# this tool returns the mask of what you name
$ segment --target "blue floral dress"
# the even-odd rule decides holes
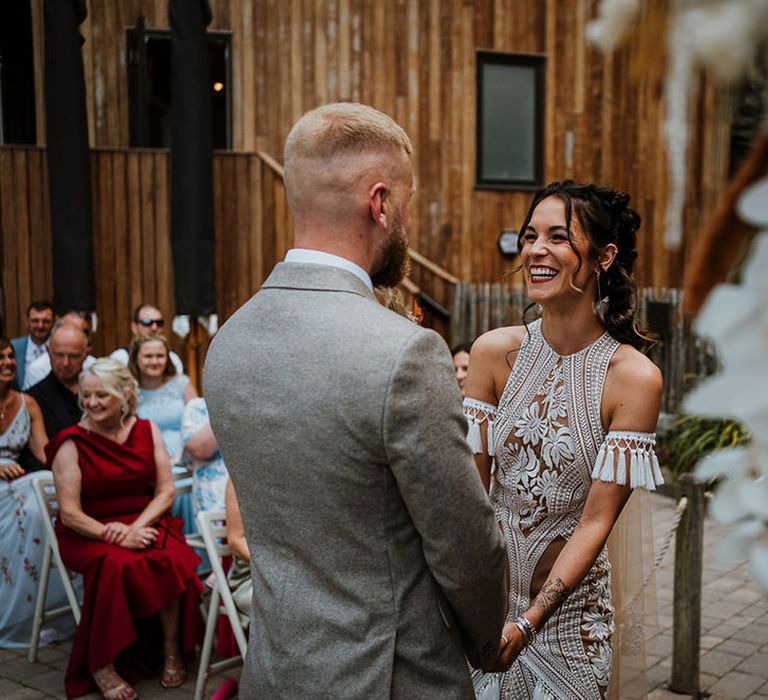
[[[225,511],[225,495],[228,472],[218,447],[208,460],[190,460],[193,472],[193,505],[196,514],[202,511]],[[182,444],[184,448],[194,434],[209,423],[208,410],[203,398],[193,398],[187,404],[182,418],[181,435]]]
[[[0,480],[0,602],[0,647],[28,647],[30,642],[39,575],[45,547],[45,533],[43,525],[43,515],[40,511],[33,491],[33,481],[43,475],[50,475],[50,471],[41,471],[8,481]],[[22,405],[8,428],[0,437],[0,463],[18,462],[20,452],[28,441],[30,433],[30,418],[26,403],[22,400]],[[74,631],[74,618],[65,617],[44,628],[41,638],[43,643],[68,636]],[[58,572],[53,570],[49,579],[46,609],[60,607],[66,603],[66,596]]]

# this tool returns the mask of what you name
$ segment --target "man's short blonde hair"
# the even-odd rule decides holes
[[[293,158],[325,160],[342,153],[372,151],[403,150],[409,155],[412,151],[412,144],[407,134],[391,117],[369,106],[357,103],[335,103],[321,106],[304,114],[291,129],[286,141],[284,157],[287,166]]]

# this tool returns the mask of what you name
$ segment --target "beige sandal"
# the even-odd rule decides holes
[[[104,700],[135,700],[139,697],[134,689],[117,674],[113,667],[112,669],[105,671],[103,670],[99,673],[94,673],[93,677],[99,689]]]
[[[186,672],[180,655],[178,652],[178,647],[176,641],[170,645],[166,642],[164,645],[164,664],[160,684],[165,688],[172,688],[182,686],[186,679]],[[166,651],[172,645],[173,652]]]

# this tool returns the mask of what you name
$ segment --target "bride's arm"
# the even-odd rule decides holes
[[[492,456],[492,449],[488,442],[488,428],[494,417],[490,411],[496,407],[525,332],[525,328],[509,327],[494,330],[482,335],[472,344],[465,383],[465,413],[471,421],[473,413],[479,417],[480,449],[473,449],[476,465],[486,492],[490,488]],[[487,405],[485,411],[481,405],[473,406],[473,402]]]

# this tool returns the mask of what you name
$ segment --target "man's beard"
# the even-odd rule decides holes
[[[395,287],[399,285],[410,269],[410,259],[408,251],[408,240],[406,231],[401,219],[398,215],[394,220],[389,232],[389,239],[384,250],[380,268],[372,274],[372,283],[378,287]]]

